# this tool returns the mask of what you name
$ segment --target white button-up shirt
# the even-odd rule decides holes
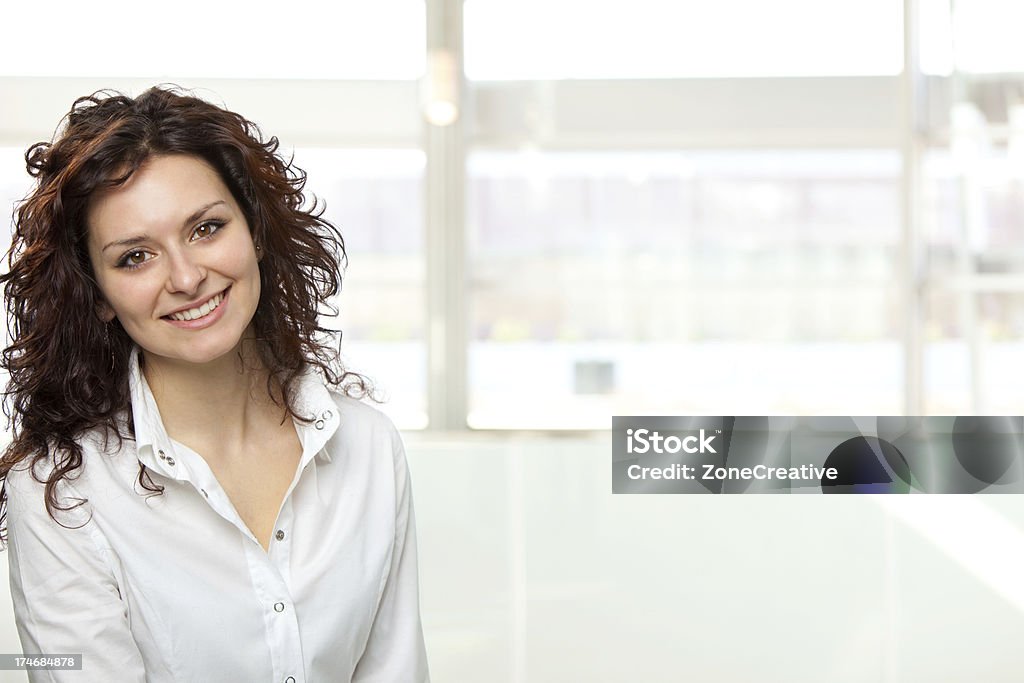
[[[269,682],[288,683],[335,681],[418,683],[429,680],[418,605],[417,553],[410,484],[402,442],[391,421],[376,409],[331,391],[311,372],[300,379],[295,405],[297,414],[314,417],[313,423],[294,423],[303,449],[300,463],[280,509],[269,550],[265,551],[239,516],[203,458],[166,434],[157,405],[133,354],[130,388],[136,440],[105,444],[97,433],[82,439],[84,465],[79,476],[61,487],[62,497],[88,499],[84,505],[57,516],[64,526],[55,523],[45,510],[43,487],[22,468],[7,477],[10,579],[17,625],[25,654],[83,654],[83,671],[30,671],[31,681]],[[150,496],[136,484],[141,461],[165,492]]]

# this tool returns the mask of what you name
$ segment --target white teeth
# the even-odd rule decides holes
[[[183,321],[190,321],[207,315],[219,306],[223,299],[223,294],[219,293],[200,306],[189,310],[172,314],[169,317],[174,320]]]

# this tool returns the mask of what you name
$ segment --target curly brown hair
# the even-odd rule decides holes
[[[53,141],[36,143],[24,154],[29,174],[36,178],[35,188],[15,211],[15,229],[8,257],[9,272],[1,275],[12,343],[3,351],[0,364],[10,375],[4,407],[14,439],[0,458],[0,538],[6,537],[7,473],[25,461],[41,484],[35,465],[46,460],[45,503],[50,516],[84,503],[60,504],[57,485],[84,465],[78,438],[96,428],[117,439],[133,438],[130,415],[129,358],[133,343],[119,323],[103,324],[96,312],[101,298],[87,252],[87,210],[94,193],[122,185],[153,155],[184,154],[201,158],[218,172],[246,217],[255,243],[263,248],[260,272],[262,293],[252,322],[260,360],[279,383],[287,411],[299,420],[291,402],[293,384],[308,365],[320,370],[327,381],[355,398],[373,395],[368,379],[341,366],[337,350],[341,333],[320,326],[320,311],[336,312],[327,302],[341,288],[341,270],[347,261],[341,234],[323,215],[325,205],[303,194],[307,174],[279,154],[277,137],[264,140],[255,123],[173,87],[153,87],[135,98],[109,90],[76,99]],[[152,495],[162,492],[140,462],[138,484]]]

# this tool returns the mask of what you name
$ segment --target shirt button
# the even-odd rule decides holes
[[[205,489],[201,489],[201,491],[204,496],[204,497],[208,498],[208,493]]]
[[[166,462],[170,466],[174,466],[175,462],[173,458],[169,456],[167,456],[163,450],[158,450],[158,454],[160,458]]]
[[[279,541],[283,540],[285,537],[285,532],[282,530],[278,530],[275,535],[275,538]]]
[[[274,608],[276,612],[280,612],[279,613],[284,611],[285,607],[284,603],[280,602],[274,604]]]
[[[295,679],[292,677],[290,676],[285,679],[284,683],[295,683]]]
[[[323,419],[326,420],[330,420],[333,415],[332,411],[328,410],[326,410],[322,415]]]
[[[325,425],[324,420],[320,419],[315,422],[315,428],[319,430],[323,429]]]

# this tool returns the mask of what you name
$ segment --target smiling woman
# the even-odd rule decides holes
[[[428,677],[419,616],[415,532],[410,486],[401,439],[384,414],[357,400],[371,393],[366,379],[343,368],[317,315],[339,288],[345,255],[342,238],[317,207],[305,208],[304,173],[277,155],[277,139],[263,141],[257,128],[243,117],[179,92],[153,88],[136,98],[102,93],[77,100],[56,140],[30,147],[25,160],[38,185],[18,209],[9,272],[2,277],[13,339],[1,361],[10,374],[7,409],[14,422],[14,441],[0,460],[2,514],[7,536],[16,619],[25,654],[82,653],[87,680],[148,681],[351,680],[426,681]],[[77,679],[78,672],[30,671],[33,680]]]
[[[153,371],[174,359],[207,364],[233,350],[243,337],[252,338],[247,332],[257,308],[261,291],[258,257],[245,215],[215,170],[198,157],[178,154],[153,156],[122,185],[96,194],[87,210],[89,260],[103,298],[99,306],[100,319],[108,322],[116,318],[129,336],[145,350],[146,363]]]

